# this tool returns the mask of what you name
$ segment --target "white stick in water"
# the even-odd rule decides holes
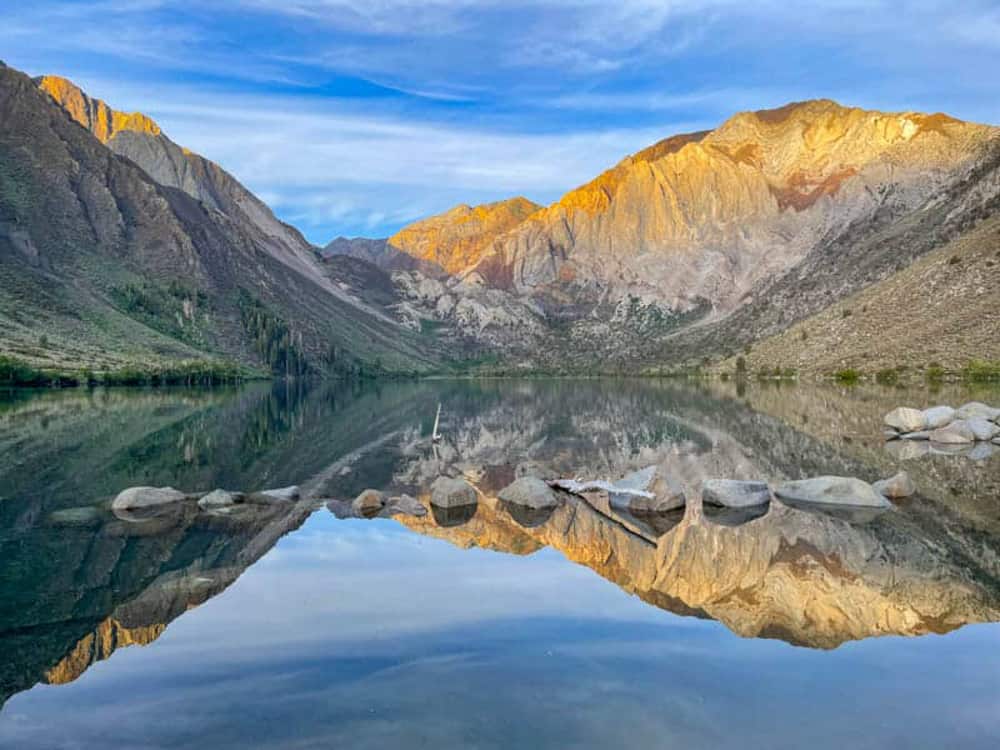
[[[441,409],[441,403],[439,402],[436,415],[433,429],[432,434],[432,441],[437,442],[442,438],[438,431]]]

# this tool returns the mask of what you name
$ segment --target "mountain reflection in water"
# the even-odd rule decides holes
[[[65,684],[120,647],[153,642],[171,621],[226,589],[280,539],[325,507],[339,517],[357,517],[350,500],[367,488],[414,495],[428,512],[392,516],[411,531],[455,544],[526,556],[548,546],[663,611],[719,621],[739,636],[769,638],[824,650],[874,635],[944,633],[969,623],[1000,621],[1000,460],[934,455],[904,459],[885,452],[878,419],[898,403],[959,402],[966,393],[902,393],[898,390],[753,387],[741,395],[723,384],[697,388],[672,383],[599,380],[402,383],[351,389],[287,385],[211,391],[65,392],[0,400],[0,599],[0,703],[39,682]],[[903,467],[912,475],[920,494],[890,511],[853,512],[791,507],[774,500],[769,507],[739,512],[700,506],[698,489],[703,478],[778,479],[833,474],[876,480]],[[683,485],[690,502],[683,512],[642,513],[562,493],[555,509],[533,510],[497,500],[497,493],[518,476],[615,478],[653,464]],[[304,499],[284,506],[243,506],[211,513],[183,503],[136,518],[109,513],[105,502],[127,486],[168,484],[189,492],[215,488],[254,490],[300,484]],[[480,492],[477,505],[442,510],[429,503],[428,486],[440,475],[465,476]],[[441,444],[428,440],[437,402],[443,405]]]

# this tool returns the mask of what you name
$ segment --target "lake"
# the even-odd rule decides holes
[[[385,748],[389,747],[992,748],[1000,747],[1000,447],[940,454],[925,443],[885,442],[880,419],[893,408],[984,401],[1000,406],[1000,389],[855,387],[598,379],[392,382],[351,386],[281,383],[230,389],[67,390],[0,394],[0,744],[1,748]],[[876,481],[903,468],[912,476],[918,494],[884,511],[792,506],[774,500],[764,510],[737,513],[700,506],[700,482],[715,477],[776,481],[832,474]],[[499,501],[496,494],[518,476],[615,479],[655,464],[682,484],[689,501],[681,512],[643,513],[580,497],[566,497],[556,509],[533,510]],[[125,488],[143,485],[254,491],[295,484],[302,493],[298,502],[204,510],[187,501],[145,513],[112,512],[109,501]],[[478,504],[445,510],[428,504],[428,486],[440,475],[463,476],[478,489]],[[417,499],[420,508],[365,517],[350,502],[367,488]],[[439,402],[442,440],[430,440]]]

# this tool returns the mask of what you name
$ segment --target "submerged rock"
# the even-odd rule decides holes
[[[972,417],[966,420],[966,424],[975,436],[976,440],[983,441],[988,441],[1000,434],[1000,426],[984,418],[978,417]]]
[[[927,425],[927,421],[924,412],[919,410],[907,407],[899,407],[885,416],[884,421],[886,425],[902,433],[906,433],[924,430]]]
[[[918,459],[928,454],[931,450],[929,441],[925,440],[912,440],[910,441],[898,441],[890,442],[885,444],[885,450],[895,458],[900,461],[908,461]]]
[[[141,486],[125,489],[112,501],[112,508],[116,510],[123,510],[150,507],[183,501],[187,496],[183,493],[171,487],[158,488]]]
[[[478,497],[474,488],[466,480],[441,476],[436,479],[431,486],[431,504],[441,508],[452,508],[473,505],[477,505]]]
[[[763,505],[769,503],[771,499],[771,493],[767,484],[759,481],[745,481],[721,479],[711,479],[703,482],[702,489],[702,500],[703,504],[733,508],[742,508]]]
[[[926,425],[926,429],[931,430],[937,429],[949,425],[955,418],[955,409],[948,406],[937,406],[928,409],[923,412],[925,417]]]
[[[65,509],[52,512],[48,518],[49,522],[54,525],[67,526],[89,526],[98,525],[102,519],[102,515],[100,509],[94,506],[80,507]]]
[[[516,480],[498,493],[498,497],[501,501],[530,508],[541,509],[554,507],[559,504],[554,492],[545,481],[534,477],[523,477]]]
[[[299,486],[294,486],[261,491],[262,492],[253,493],[247,497],[247,501],[260,504],[269,504],[291,502],[300,498]]]
[[[969,450],[967,457],[971,460],[978,461],[983,461],[992,457],[996,452],[996,446],[991,442],[983,442],[979,443]]]
[[[961,445],[972,443],[976,441],[975,435],[966,422],[961,420],[953,422],[945,427],[932,431],[930,435],[931,442],[940,444]]]
[[[244,496],[240,493],[235,493],[220,489],[217,489],[201,497],[198,502],[199,507],[205,509],[227,507],[243,502]]]
[[[891,478],[879,481],[872,485],[875,490],[884,496],[891,499],[902,499],[912,496],[915,492],[915,487],[910,477],[905,471],[901,471]]]
[[[380,513],[385,504],[385,497],[382,492],[372,489],[366,489],[353,500],[352,509],[357,513],[365,516]]]
[[[775,487],[775,493],[780,499],[796,502],[871,507],[891,507],[889,501],[866,482],[856,478],[829,476],[785,482]]]
[[[978,417],[991,421],[995,421],[1000,419],[1000,408],[994,408],[980,402],[970,402],[958,408],[955,415],[956,419],[963,420]]]

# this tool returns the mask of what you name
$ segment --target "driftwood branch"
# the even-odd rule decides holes
[[[576,479],[556,479],[548,482],[550,486],[557,487],[574,494],[581,495],[588,492],[603,491],[620,495],[625,495],[650,499],[655,497],[654,493],[642,490],[622,487],[606,480],[583,481]]]

